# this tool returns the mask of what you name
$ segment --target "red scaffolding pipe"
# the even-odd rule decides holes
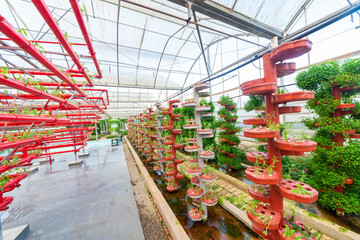
[[[0,31],[26,52],[36,59],[49,70],[55,73],[55,75],[65,82],[73,89],[78,92],[81,96],[86,97],[86,94],[77,86],[62,72],[48,59],[43,55],[40,52],[36,47],[31,44],[29,40],[28,40],[12,27],[5,19],[1,14],[0,17]]]
[[[94,86],[91,80],[86,71],[80,62],[78,58],[73,50],[70,45],[64,34],[55,20],[47,6],[43,0],[32,0],[33,3],[48,25],[59,41],[71,58],[75,64],[84,76],[88,83],[90,87]]]
[[[33,40],[29,40],[30,42],[37,43],[52,44],[61,44],[60,42],[46,41]],[[82,43],[73,43],[73,45],[86,46],[87,46],[86,44]],[[11,39],[7,38],[0,38],[1,41],[11,41]]]
[[[28,74],[28,73],[32,75],[50,76],[55,76],[55,73],[51,72],[34,71],[26,71],[26,72],[19,70],[9,70],[8,73],[13,74]],[[85,77],[81,74],[68,74],[72,77]],[[57,86],[60,85],[55,83],[56,87]],[[80,84],[79,84],[80,86],[82,85]]]
[[[89,50],[89,52],[93,60],[98,73],[98,78],[102,78],[102,74],[97,60],[95,55],[96,55],[95,51],[94,50],[84,21],[82,17],[82,15],[77,0],[70,0],[70,3],[72,7],[74,13],[79,25],[85,41]]]

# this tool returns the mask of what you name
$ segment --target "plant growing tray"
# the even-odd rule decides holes
[[[272,131],[266,128],[254,128],[252,129],[247,129],[243,130],[244,134],[245,137],[254,138],[275,138],[278,132],[279,131]]]
[[[200,146],[187,146],[183,148],[185,149],[184,150],[188,152],[195,152],[200,150]]]
[[[282,106],[284,107],[279,107],[278,110],[279,110],[279,114],[285,114],[296,113],[300,113],[301,111],[301,106]]]
[[[198,83],[194,85],[194,89],[197,91],[200,91],[206,89],[210,87],[210,84],[207,82],[201,82],[203,83]]]
[[[196,129],[200,126],[197,124],[187,124],[189,125],[184,125],[183,128],[186,129]]]
[[[282,63],[276,64],[276,68],[277,78],[279,78],[293,74],[296,70],[296,63],[294,62],[291,62],[287,63]]]
[[[252,118],[250,119],[244,119],[243,122],[245,125],[266,125],[266,122],[264,118]]]
[[[194,102],[186,102],[182,104],[182,107],[195,107],[198,105]]]
[[[279,178],[279,174],[275,171],[271,174],[273,175],[268,175],[263,168],[259,167],[259,170],[257,171],[253,168],[255,167],[250,167],[245,170],[246,177],[253,182],[258,184],[273,185],[277,184],[280,179]]]
[[[199,153],[198,151],[198,156],[205,159],[213,159],[215,157],[215,153],[214,152],[208,153],[200,151]]]
[[[182,149],[184,145],[185,144],[173,144],[173,148],[176,149]]]
[[[248,159],[250,162],[254,162],[254,164],[257,160],[259,163],[263,163],[263,162],[267,163],[269,159],[268,154],[269,153],[265,152],[254,151],[252,152],[246,152],[247,161]]]
[[[201,135],[206,135],[214,133],[213,132],[213,130],[211,129],[199,129],[198,128],[197,133]]]
[[[215,195],[214,199],[211,200],[207,199],[206,198],[207,195],[211,195],[211,192],[207,192],[209,193],[205,193],[201,198],[201,201],[204,205],[209,206],[213,206],[217,204],[218,198],[216,194]]]
[[[189,216],[192,221],[200,221],[202,220],[204,216],[202,212],[200,211],[198,207],[195,207],[191,208],[188,212]]]
[[[190,168],[186,168],[187,173],[191,175],[199,175],[201,173],[202,169],[203,168],[199,167],[196,169],[192,169],[189,167]]]
[[[205,176],[202,172],[200,175],[201,180],[202,180],[206,182],[211,182],[215,180],[216,180],[217,176],[215,173],[213,176]]]
[[[247,210],[247,215],[248,217],[252,223],[260,228],[266,229],[267,228],[271,230],[275,230],[277,229],[279,225],[281,220],[281,216],[279,212],[274,211],[271,207],[263,204],[258,204],[258,206],[254,209],[256,213],[261,214],[264,218],[271,217],[270,224],[267,222],[263,223],[260,218]]]
[[[306,152],[315,151],[316,149],[317,143],[313,141],[305,140],[297,140],[302,142],[298,142],[292,139],[288,139],[288,141],[286,141],[283,139],[278,139],[274,141],[274,146],[279,149],[281,150],[299,152]]]
[[[288,199],[303,203],[311,203],[317,200],[318,196],[318,192],[313,188],[310,185],[296,181],[289,179],[283,179],[277,183],[279,184],[275,185],[277,186],[278,190],[282,196]],[[293,189],[298,189],[298,184],[300,184],[303,188],[304,189],[312,193],[312,195],[310,194],[306,194],[304,195],[300,193],[292,193]]]
[[[283,60],[295,58],[300,56],[310,51],[312,46],[312,42],[307,39],[301,39],[297,40],[282,44],[270,52],[270,60],[273,62],[283,61]]]
[[[260,190],[256,190],[259,188],[256,186],[255,185],[255,190],[252,186],[248,186],[248,191],[251,197],[257,200],[261,201],[265,203],[270,203],[270,193],[269,186],[267,185],[259,185],[268,192],[265,196]]]
[[[248,96],[255,95],[262,95],[271,94],[277,91],[277,83],[275,82],[265,82],[265,79],[263,78],[259,79],[258,79],[245,82],[244,83],[240,85],[242,92],[243,95],[250,95]]]
[[[307,100],[312,99],[314,98],[315,92],[313,91],[298,91],[300,92],[285,93],[272,96],[272,102],[277,104],[290,102],[299,101],[303,101]]]

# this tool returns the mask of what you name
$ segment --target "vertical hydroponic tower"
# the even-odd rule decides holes
[[[157,131],[157,135],[156,139],[158,143],[156,150],[157,155],[155,159],[156,161],[153,168],[155,171],[159,171],[163,172],[163,154],[165,150],[162,143],[164,139],[162,136],[163,127],[161,124],[161,120],[163,117],[161,110],[160,103],[156,103],[155,105],[157,108],[157,110],[155,116],[157,120],[157,125],[156,127]]]
[[[210,182],[216,180],[216,175],[207,171],[204,164],[204,160],[209,159],[213,159],[215,155],[212,149],[203,149],[203,144],[202,140],[205,138],[209,138],[214,137],[213,130],[211,129],[201,129],[201,117],[208,117],[211,106],[199,106],[199,97],[202,90],[209,88],[209,83],[199,83],[194,86],[193,91],[193,102],[187,102],[183,104],[183,107],[195,107],[195,124],[184,125],[184,128],[196,130],[196,143],[193,138],[189,141],[190,145],[185,147],[185,151],[190,152],[198,152],[198,159],[192,158],[190,159],[191,164],[186,170],[188,174],[192,175],[191,182],[194,185],[187,190],[188,195],[193,199],[193,203],[195,206],[190,209],[188,213],[190,218],[194,221],[207,220],[207,206],[213,206],[217,204],[217,197],[215,193],[211,192],[206,192],[206,182]]]
[[[281,158],[285,155],[301,155],[316,149],[316,142],[297,139],[280,139],[280,129],[279,114],[299,112],[299,107],[289,107],[285,105],[289,102],[293,102],[306,100],[314,98],[314,92],[306,91],[290,93],[278,94],[277,78],[292,74],[296,69],[295,63],[283,63],[284,60],[295,58],[304,54],[311,50],[311,42],[304,39],[283,44],[279,46],[263,56],[264,72],[264,78],[245,82],[240,86],[244,95],[261,95],[265,96],[266,106],[266,118],[261,120],[259,119],[253,119],[247,120],[247,124],[256,125],[261,125],[256,128],[244,130],[244,136],[252,138],[267,138],[268,146],[268,153],[260,152],[254,152],[247,154],[247,159],[252,162],[256,162],[255,167],[250,167],[245,171],[247,178],[256,184],[249,187],[249,194],[255,199],[262,201],[264,203],[251,205],[247,212],[249,218],[252,222],[253,230],[262,236],[267,239],[293,239],[293,237],[306,235],[310,239],[310,234],[301,222],[293,218],[286,219],[283,215],[283,197],[302,203],[310,203],[317,200],[318,192],[307,184],[288,179],[282,179],[282,167]],[[293,228],[296,232],[290,232]],[[295,228],[296,224],[300,228]]]
[[[179,100],[169,100],[168,109],[162,114],[169,115],[169,120],[170,122],[168,126],[164,127],[164,130],[171,130],[171,137],[163,144],[172,146],[168,153],[169,155],[165,157],[166,162],[166,166],[167,184],[167,191],[172,192],[176,191],[179,187],[178,180],[179,179],[186,177],[177,171],[177,164],[183,163],[181,161],[177,160],[176,155],[176,150],[182,148],[183,146],[175,143],[176,136],[181,135],[182,133],[182,129],[174,129],[174,122],[180,120],[181,114],[173,114],[173,108],[178,107]]]

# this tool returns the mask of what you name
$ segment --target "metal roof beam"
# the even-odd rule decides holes
[[[270,39],[276,36],[282,38],[283,35],[281,31],[240,13],[232,11],[231,9],[211,1],[197,0],[189,0],[192,4],[192,9],[200,13],[222,22],[223,22],[237,28],[264,38]],[[168,0],[174,3],[178,4],[184,7],[186,7],[187,2],[183,0]]]

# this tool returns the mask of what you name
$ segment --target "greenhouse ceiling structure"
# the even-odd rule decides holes
[[[321,44],[316,43],[324,40],[315,34],[319,31],[326,31],[325,35],[335,40],[349,33],[356,38],[358,30],[360,1],[351,0],[183,0],[80,0],[79,4],[102,72],[102,78],[95,78],[94,83],[97,87],[107,89],[109,93],[110,103],[106,111],[106,116],[126,118],[160,102],[164,102],[171,98],[185,98],[194,84],[203,81],[211,81],[210,95],[215,98],[221,93],[227,92],[234,97],[242,95],[239,86],[243,81],[261,76],[261,57],[277,44],[309,36],[314,45],[315,54],[310,61],[310,56],[301,57],[298,65],[304,67],[317,61],[316,53],[325,59],[339,56],[322,51]],[[74,63],[61,45],[48,43],[58,41],[31,0],[0,0],[0,14],[16,29],[27,34],[29,40],[38,41],[45,54],[55,65],[64,69],[71,69]],[[69,1],[57,0],[45,0],[46,5],[73,46],[74,50],[91,74],[99,74],[86,46],[75,16]],[[46,68],[22,50],[0,33],[0,65],[15,70],[42,71]],[[358,49],[352,44],[343,43],[340,52],[353,52]],[[44,81],[57,81],[56,77],[36,76]],[[343,27],[336,26],[341,21]],[[345,40],[350,41],[351,37]]]

